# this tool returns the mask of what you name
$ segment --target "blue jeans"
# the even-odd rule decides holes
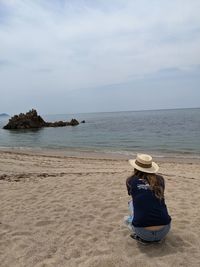
[[[144,227],[134,227],[133,225],[133,230],[137,236],[138,236],[142,239],[146,241],[158,241],[162,239],[166,236],[170,229],[171,225],[172,224],[167,224],[169,225],[162,226],[164,227],[159,230],[154,231],[145,229]]]

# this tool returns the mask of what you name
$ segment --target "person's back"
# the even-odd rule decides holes
[[[159,168],[155,162],[152,162],[152,157],[145,154],[137,155],[136,160],[129,160],[130,164],[134,167],[134,174],[127,179],[126,183],[128,194],[132,196],[132,202],[134,211],[134,215],[132,219],[132,225],[133,229],[137,236],[144,240],[149,241],[156,241],[160,240],[164,238],[168,232],[170,228],[171,217],[169,216],[164,197],[164,191],[165,187],[164,178],[161,176],[156,174]]]
[[[171,219],[168,213],[164,198],[159,199],[152,190],[147,178],[142,179],[135,175],[131,176],[133,177],[128,178],[127,182],[128,192],[132,197],[133,201],[134,211],[134,215],[132,223],[136,227],[141,227],[156,226],[165,225],[170,223]],[[162,186],[164,192],[164,180],[162,176],[156,176],[155,180],[156,179],[160,181],[160,186]]]

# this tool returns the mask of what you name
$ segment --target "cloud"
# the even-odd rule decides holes
[[[0,58],[0,70],[4,68],[9,68],[7,67],[12,66],[12,62],[7,60],[3,60],[5,59],[1,60]]]
[[[3,66],[9,65],[10,62],[5,60],[1,60],[0,58],[0,65]]]
[[[111,84],[125,84],[138,79],[147,79],[155,74],[160,80],[164,76],[173,77],[180,76],[179,70],[185,70],[185,75],[190,72],[190,66],[200,65],[200,18],[199,14],[200,2],[196,0],[189,1],[185,0],[164,1],[152,0],[126,0],[95,1],[89,0],[60,0],[56,1],[50,0],[22,0],[0,0],[0,57],[2,62],[9,62],[9,64],[1,63],[0,74],[2,83],[9,92],[16,90],[28,91],[31,95],[33,91],[48,93],[56,90],[63,94],[67,91],[80,90],[84,91],[88,88],[96,88],[107,87]]]

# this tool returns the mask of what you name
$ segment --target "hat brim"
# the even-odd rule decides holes
[[[159,171],[159,166],[154,162],[152,162],[152,167],[148,168],[144,168],[139,166],[135,163],[136,161],[137,160],[130,159],[129,161],[130,165],[134,167],[136,169],[143,172],[148,173],[157,173],[158,169]]]

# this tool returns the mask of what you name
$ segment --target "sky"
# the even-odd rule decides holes
[[[0,113],[16,114],[35,108],[42,114],[55,114],[133,110],[200,107],[200,0],[194,0],[64,0],[0,0]]]

